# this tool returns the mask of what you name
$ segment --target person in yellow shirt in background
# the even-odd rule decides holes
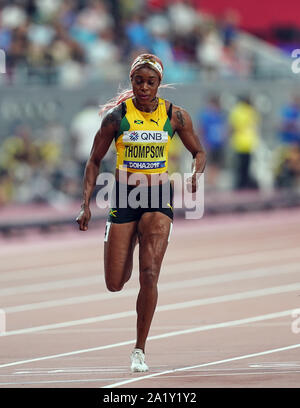
[[[248,96],[243,96],[235,106],[234,106],[229,115],[229,122],[231,129],[231,146],[235,154],[235,168],[236,172],[235,183],[236,190],[257,188],[257,182],[251,177],[250,170],[251,159],[254,152],[258,146],[259,140],[258,126],[260,118],[258,113]]]

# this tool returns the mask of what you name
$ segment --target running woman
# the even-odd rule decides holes
[[[145,345],[156,306],[158,295],[157,284],[164,255],[168,245],[173,219],[172,196],[173,192],[168,176],[168,147],[175,132],[179,135],[184,145],[193,157],[193,170],[189,188],[194,193],[197,188],[197,176],[205,170],[206,154],[194,130],[190,115],[183,109],[161,98],[157,95],[163,76],[163,64],[157,56],[150,54],[142,54],[135,59],[130,70],[131,89],[125,91],[103,106],[100,112],[103,116],[100,128],[95,137],[90,156],[86,165],[83,183],[83,201],[79,215],[76,219],[80,230],[86,231],[91,217],[90,201],[99,172],[100,163],[114,139],[117,153],[114,190],[115,196],[107,221],[104,240],[104,266],[106,286],[109,291],[120,291],[131,276],[133,264],[133,254],[136,243],[139,243],[139,278],[140,288],[136,303],[137,319],[137,334],[135,347],[131,354],[131,372],[143,372],[149,369],[145,361]],[[140,188],[139,197],[146,197],[146,204],[137,206],[132,201],[136,188]],[[124,206],[124,193],[127,200]]]

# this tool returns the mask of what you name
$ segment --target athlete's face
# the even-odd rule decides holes
[[[132,76],[131,80],[132,84],[132,89],[135,97],[138,102],[142,105],[151,105],[155,99],[160,82],[160,78],[157,72],[149,67],[143,67],[136,70]]]

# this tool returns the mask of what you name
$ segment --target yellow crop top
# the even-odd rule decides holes
[[[132,172],[136,172],[148,174],[166,172],[168,168],[168,151],[170,142],[173,136],[173,131],[170,120],[172,105],[167,113],[164,99],[159,98],[157,109],[153,112],[144,112],[137,109],[134,104],[131,98],[122,103],[126,105],[126,112],[122,119],[119,132],[116,138],[115,142],[117,154],[117,160],[116,165],[117,169]]]

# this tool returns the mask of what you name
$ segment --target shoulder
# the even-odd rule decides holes
[[[177,129],[182,129],[188,125],[191,124],[191,119],[190,115],[185,109],[180,106],[176,105],[173,105],[173,114],[172,116],[173,122],[175,125]]]
[[[101,126],[102,128],[109,127],[119,127],[120,123],[122,119],[126,113],[126,106],[125,102],[121,103],[115,107],[107,111],[104,115],[102,119]]]
[[[183,118],[183,120],[186,118],[190,118],[190,116],[187,111],[183,108],[174,104],[170,101],[165,99],[164,101],[166,106],[166,111],[171,121],[171,118],[173,122],[182,121]]]

